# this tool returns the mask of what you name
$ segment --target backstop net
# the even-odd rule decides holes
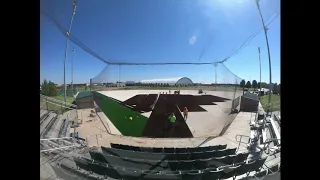
[[[189,110],[188,122],[195,118],[201,119],[207,126],[212,134],[220,134],[232,121],[234,117],[233,110],[239,108],[241,90],[239,86],[241,79],[231,72],[223,63],[232,60],[236,55],[241,53],[259,33],[263,35],[263,29],[268,29],[273,20],[280,15],[280,0],[251,0],[238,2],[220,1],[158,1],[151,3],[147,0],[145,11],[141,11],[135,1],[126,1],[126,7],[119,1],[111,2],[101,1],[97,2],[68,0],[64,1],[57,1],[43,0],[41,4],[41,32],[47,31],[50,27],[60,31],[61,37],[66,36],[73,45],[92,57],[82,58],[88,61],[92,58],[108,64],[98,75],[90,80],[90,87],[93,92],[94,100],[123,135],[161,137],[190,137],[190,133],[180,133],[178,127],[177,134],[167,134],[147,127],[158,126],[148,122],[163,121],[158,118],[166,119],[166,114],[174,112],[177,117],[177,121],[181,123],[180,130],[190,129],[192,136],[202,136],[200,130],[194,130],[193,127],[184,125],[182,117],[178,114],[187,106]],[[127,120],[142,128],[131,128],[126,124],[121,123]],[[156,14],[160,17],[166,17],[166,20],[147,18],[151,14]],[[42,40],[51,41],[47,33],[41,33]],[[136,28],[135,23],[144,21],[143,28]],[[172,63],[156,63],[160,58]],[[217,119],[217,124],[210,124],[208,119]],[[120,27],[128,31],[125,33],[118,31]],[[178,63],[182,59],[190,63]],[[118,12],[127,12],[120,17]],[[260,23],[263,16],[265,24]],[[113,21],[114,17],[118,17],[117,21]],[[52,49],[52,44],[46,47]],[[166,123],[161,125],[166,129]],[[170,96],[175,93],[181,95]],[[147,61],[152,63],[142,63]],[[154,130],[154,135],[150,129]],[[138,117],[139,121],[134,120]]]
[[[159,126],[166,126],[159,122],[166,120],[166,116],[173,112],[179,121],[180,117],[180,128],[178,134],[180,134],[173,137],[197,137],[209,135],[219,135],[225,127],[231,123],[235,116],[234,109],[239,109],[242,90],[239,85],[242,79],[234,74],[222,63],[209,63],[205,64],[109,64],[95,77],[90,80],[90,85],[96,103],[107,116],[115,121],[120,121],[117,116],[121,116],[124,122],[131,117],[137,117],[145,119],[146,123],[141,130],[138,136],[159,137],[168,137],[164,131],[155,132],[152,124],[160,123]],[[210,126],[207,131],[198,129],[193,129],[186,124],[183,120],[183,110],[186,106],[189,111],[189,121],[195,121],[199,118]],[[188,134],[188,128],[191,133]]]

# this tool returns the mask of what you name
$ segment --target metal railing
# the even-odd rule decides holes
[[[237,134],[235,138],[238,143],[238,148],[237,146],[236,154],[238,152],[240,148],[240,144],[243,143],[241,144],[246,144],[248,146],[251,142],[251,138],[250,137],[245,135],[241,135]],[[242,142],[242,138],[244,137],[248,138],[248,141],[246,142]],[[238,138],[238,137],[240,137],[239,141]]]
[[[77,106],[73,104],[67,103],[63,101],[40,94],[40,110],[42,109],[55,112],[57,114],[63,114],[66,112],[68,112],[67,117],[69,121],[72,119],[78,120]]]
[[[75,109],[77,108],[77,106],[73,104],[66,102],[53,98],[40,94],[40,98],[42,98],[46,101],[49,102],[63,106]]]
[[[64,137],[62,138],[54,138],[40,139],[40,143],[41,145],[41,141],[47,141],[53,143],[58,144],[58,147],[54,148],[40,150],[40,153],[47,152],[49,152],[59,150],[65,150],[70,148],[74,148],[74,150],[77,154],[77,148],[80,146],[77,146],[77,145],[74,138],[70,137]],[[60,144],[53,141],[51,140],[65,140],[67,139],[71,139],[72,141],[73,142],[67,141],[69,142],[73,145],[70,146],[64,146],[60,147]]]
[[[274,149],[274,151],[276,154],[279,150],[280,152],[281,146],[281,144],[280,143],[275,146],[271,147],[271,148],[270,147],[271,142],[277,141],[280,142],[280,139],[274,138],[268,138],[263,144],[263,149],[265,153],[269,155],[271,150],[270,149],[272,148]],[[274,148],[272,147],[274,147],[276,148]]]
[[[99,147],[99,140],[100,142],[102,138],[102,134],[94,134],[92,135],[87,135],[86,139],[86,143],[88,144],[92,142],[96,142]],[[91,141],[87,140],[90,139],[88,138],[92,136],[95,136],[95,140]],[[98,137],[99,135],[99,139]]]

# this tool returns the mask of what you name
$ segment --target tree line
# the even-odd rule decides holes
[[[252,81],[252,83],[249,81],[246,82],[244,79],[240,82],[240,87],[242,87],[244,91],[245,88],[253,88],[254,90],[262,88],[270,89],[269,85],[270,84],[264,83],[266,82],[261,82],[261,84],[255,80]],[[278,94],[280,94],[280,90],[281,84],[273,83],[272,84],[272,89],[273,93]]]
[[[58,90],[56,86],[56,84],[51,81],[47,81],[46,78],[41,85],[41,91],[40,93],[47,96],[57,96],[58,94]]]

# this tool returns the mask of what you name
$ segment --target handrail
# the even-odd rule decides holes
[[[53,98],[40,94],[40,98],[43,98],[47,100],[47,101],[50,100],[54,102],[64,104],[66,106],[70,106],[74,108],[77,108],[77,106],[73,104],[66,102]]]
[[[40,153],[45,152],[57,150],[62,149],[67,149],[72,147],[76,147],[76,145],[71,145],[73,146],[67,146],[56,148],[48,149],[44,150],[40,150]]]
[[[64,137],[60,138],[52,138],[40,139],[40,141],[49,140],[47,141],[54,140],[67,139],[72,139],[72,137]]]
[[[245,144],[249,144],[251,140],[250,136],[242,135],[237,134],[235,138],[238,143],[239,141],[238,146],[236,152],[236,154],[239,150],[240,145],[241,143]],[[248,137],[249,138],[247,143],[245,142],[240,141],[242,140],[242,137]],[[238,141],[237,137],[240,136],[240,140]]]
[[[281,117],[280,119],[279,115],[273,114],[274,115],[274,119],[278,122],[279,126],[281,126]]]
[[[71,103],[65,102],[61,100],[54,98],[41,94],[40,93],[40,97],[45,98],[50,100],[59,102],[70,105],[71,106],[77,106]]]
[[[102,134],[96,134],[94,134],[96,138],[96,140],[94,141],[88,141],[88,138],[93,135],[87,135],[86,140],[87,144],[90,142],[97,142],[98,147],[99,145],[99,140],[101,140],[102,138]],[[98,139],[98,135],[101,137]]]
[[[40,153],[45,152],[58,150],[62,149],[66,149],[74,147],[75,152],[78,154],[77,151],[77,147],[78,147],[75,142],[74,138],[70,137],[64,137],[62,138],[52,138],[40,139],[40,141],[46,141],[57,140],[70,139],[72,140],[72,144],[74,144],[70,146],[66,146],[54,148],[42,150],[40,150]],[[57,145],[60,146],[60,144]]]
[[[57,106],[63,107],[64,108],[71,109],[72,110],[76,108],[70,108],[72,107],[65,106],[61,104],[62,105],[58,104],[48,101],[44,100],[44,102],[45,102],[56,105]]]
[[[264,147],[263,145],[263,149],[267,155],[268,154],[270,153],[270,147],[269,147],[271,142],[276,141],[280,141],[280,139],[274,138],[270,138],[266,139],[267,140],[263,143]],[[281,144],[277,144],[279,145],[273,146],[274,147],[281,147]],[[267,152],[264,150],[269,150]]]

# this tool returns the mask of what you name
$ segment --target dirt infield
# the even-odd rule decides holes
[[[212,134],[219,133],[219,131],[225,123],[223,122],[224,116],[221,110],[228,109],[229,104],[220,104],[224,102],[230,103],[230,99],[220,97],[213,95],[208,95],[172,94],[155,94],[155,92],[148,92],[145,94],[136,94],[130,97],[130,92],[126,97],[128,98],[121,98],[121,96],[117,96],[114,98],[108,95],[108,97],[122,107],[126,107],[128,111],[135,112],[140,114],[148,112],[151,113],[144,127],[142,127],[141,136],[155,138],[166,138],[170,137],[187,138],[193,137],[195,132],[198,134],[206,129],[207,129],[206,133]],[[175,128],[173,131],[169,126],[168,115],[173,112],[177,118]],[[188,118],[188,125],[184,120],[182,116],[182,111],[184,107],[187,107],[190,113],[190,118]],[[118,121],[126,121],[130,116],[119,119]],[[201,121],[205,124],[204,127],[201,127]],[[116,112],[121,116],[122,112]],[[95,101],[99,101],[96,96]],[[135,128],[135,126],[131,126],[130,128]],[[209,131],[207,126],[210,126]]]
[[[156,99],[158,95],[156,94],[150,94],[148,95],[137,95],[123,102],[123,104],[126,104],[133,107],[133,111],[134,110],[141,113],[144,112],[148,112],[152,110],[151,106],[152,106]]]
[[[188,107],[189,112],[196,112],[207,111],[199,105],[217,105],[212,102],[223,102],[230,99],[222,98],[217,96],[209,95],[196,96],[192,95],[184,95],[164,94],[160,94],[160,95],[153,110],[152,110],[152,106],[156,99],[158,95],[156,94],[150,94],[148,95],[137,95],[121,103],[121,104],[126,105],[133,107],[132,110],[139,112],[139,113],[152,111],[142,135],[146,137],[182,137],[186,138],[189,137],[193,137],[191,132],[188,126],[184,120],[181,114],[184,107]],[[174,130],[170,130],[168,119],[168,115],[173,112],[177,118],[175,127],[176,126]]]
[[[191,132],[183,118],[180,111],[173,98],[169,98],[176,96],[174,95],[165,95],[161,94],[151,114],[143,132],[142,135],[146,137],[155,137],[159,138],[160,137],[166,138],[167,137],[182,137],[187,138],[193,137],[192,133]],[[171,112],[175,113],[176,119],[175,129],[174,130],[170,130],[168,117]]]

